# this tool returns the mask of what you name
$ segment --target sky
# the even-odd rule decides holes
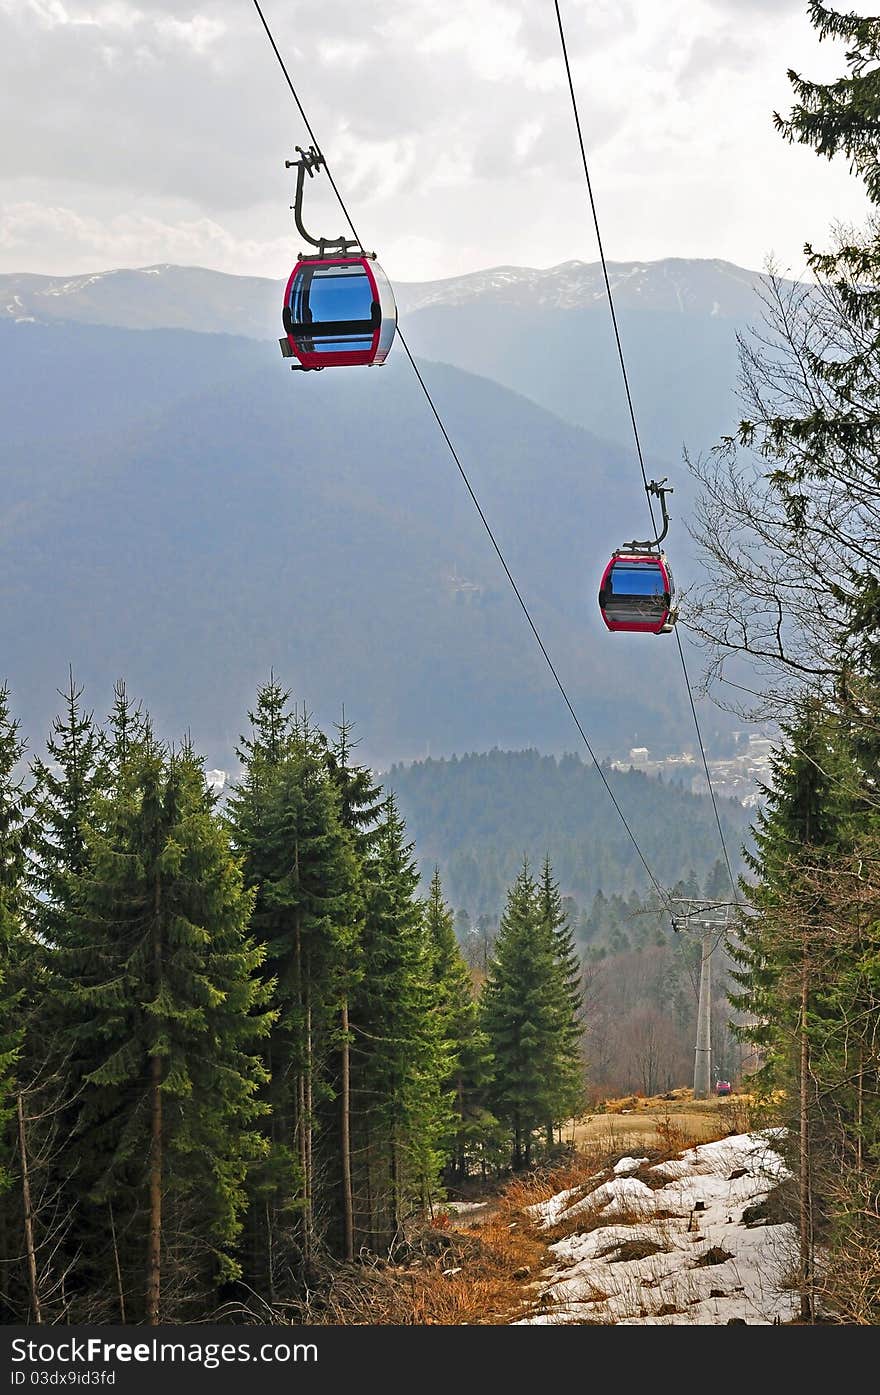
[[[309,139],[251,0],[0,0],[0,271],[67,275],[168,262],[273,278],[286,277],[301,242],[292,221],[293,176],[283,165]],[[332,7],[292,0],[262,0],[263,8],[315,133],[366,246],[377,252],[392,280],[425,281],[504,264],[541,267],[597,257],[552,0],[340,0]],[[823,245],[833,222],[861,222],[867,208],[860,186],[840,160],[830,163],[783,141],[773,128],[772,112],[790,107],[789,68],[822,80],[844,72],[841,45],[819,41],[799,0],[560,0],[606,255],[617,261],[716,256],[759,270],[770,256],[796,276],[803,271],[803,243]],[[347,230],[324,175],[307,183],[306,226],[327,237]]]

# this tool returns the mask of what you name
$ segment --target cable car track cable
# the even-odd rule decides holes
[[[618,358],[621,370],[639,466],[647,496],[652,526],[656,530],[653,507],[635,411],[610,282],[600,228],[596,203],[593,191],[569,60],[562,18],[558,0],[554,0],[563,58],[569,90],[585,179],[614,333]]]
[[[285,79],[314,146],[320,153],[321,147],[306,114],[258,0],[253,0],[254,6],[277,59]],[[364,245],[360,238],[330,169],[322,155],[323,167],[345,218],[357,243],[363,248]]]
[[[590,206],[618,355],[640,471],[646,492],[652,525],[656,529],[650,490],[613,296],[580,120],[559,0],[554,0],[554,4],[563,58]],[[739,903],[738,891],[723,831],[715,792],[708,765],[704,744],[680,635],[677,628],[675,632],[680,660],[721,846],[735,902]]]
[[[685,683],[701,754],[702,761],[713,809],[723,855],[733,894],[734,902],[739,904],[738,888],[733,872],[723,831],[713,783],[710,774],[702,735],[680,636],[676,629],[676,637]]]
[[[398,336],[468,492],[531,630],[566,706],[638,856],[653,886],[664,901],[668,903],[668,898],[646,860],[605,774],[575,710],[514,577],[468,477],[405,338],[398,326]]]
[[[561,696],[598,774],[652,886],[668,911],[670,907],[670,898],[649,865],[605,773],[565,688],[485,513],[472,486],[468,475],[399,325],[397,335],[469,495]],[[253,3],[301,116],[315,147],[320,151],[320,145],[305,112],[258,0]],[[354,237],[363,245],[325,159],[324,168]]]

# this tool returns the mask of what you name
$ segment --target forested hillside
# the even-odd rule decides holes
[[[0,1318],[9,1322],[286,1321],[316,1283],[331,1284],[336,1263],[391,1251],[446,1185],[528,1165],[583,1102],[581,969],[549,860],[537,879],[521,867],[500,923],[496,953],[480,995],[458,947],[439,876],[420,897],[413,846],[393,797],[354,761],[347,727],[328,738],[273,679],[261,686],[238,747],[242,773],[223,810],[206,783],[203,762],[188,738],[171,747],[157,739],[148,715],[119,682],[107,721],[95,721],[72,678],[44,751],[28,756],[4,686],[0,686],[0,1259]]]
[[[537,866],[549,851],[563,891],[587,913],[597,893],[644,896],[650,891],[644,869],[594,767],[573,754],[559,758],[534,751],[493,750],[487,753],[393,765],[386,778],[395,791],[417,843],[424,880],[435,862],[440,866],[447,895],[475,923],[480,916],[497,917],[506,891],[524,854]],[[653,870],[666,887],[686,880],[698,895],[722,854],[710,799],[687,792],[677,783],[607,768],[604,773]],[[726,841],[736,869],[742,866],[739,849],[749,842],[751,812],[730,799],[719,806]],[[729,883],[715,890],[730,895]]]
[[[0,521],[0,580],[7,603],[3,662],[29,735],[36,740],[52,716],[60,663],[72,660],[89,693],[109,695],[120,672],[148,700],[159,730],[172,736],[178,711],[191,712],[210,765],[232,769],[238,713],[268,666],[288,675],[293,691],[329,726],[345,704],[365,742],[360,753],[373,764],[502,744],[562,750],[572,739],[569,719],[405,362],[397,359],[373,374],[291,376],[273,344],[197,333],[0,322],[0,368],[6,389],[3,517]],[[591,736],[603,753],[621,754],[639,740],[673,751],[695,739],[675,655],[667,641],[606,634],[594,594],[610,549],[634,527],[631,465],[625,454],[489,381],[434,364],[431,375],[436,397]],[[710,748],[732,720],[707,706],[703,719]]]

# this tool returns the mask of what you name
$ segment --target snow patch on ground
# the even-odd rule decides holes
[[[582,1186],[565,1190],[545,1201],[525,1207],[527,1212],[539,1220],[541,1227],[547,1229],[554,1225],[566,1209],[572,1197],[578,1196],[583,1190]]]
[[[646,1157],[623,1157],[614,1166],[613,1170],[616,1176],[626,1176],[638,1171],[638,1168],[650,1160]]]
[[[583,1322],[629,1325],[723,1324],[732,1319],[764,1325],[796,1315],[799,1300],[787,1283],[796,1237],[793,1225],[744,1225],[743,1210],[761,1201],[788,1172],[773,1143],[780,1131],[739,1135],[689,1149],[675,1159],[647,1167],[647,1158],[621,1158],[605,1181],[587,1191],[594,1179],[529,1208],[545,1228],[589,1214],[591,1227],[549,1246],[556,1260],[535,1285],[535,1297],[543,1310],[520,1323],[549,1325]],[[652,1185],[631,1174],[641,1169]]]

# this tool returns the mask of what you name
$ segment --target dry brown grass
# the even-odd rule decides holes
[[[697,1102],[708,1107],[700,1117],[702,1126],[696,1134],[690,1129],[691,1117],[689,1112],[669,1113],[670,1104],[675,1103],[665,1096],[639,1103],[652,1111],[650,1143],[640,1136],[638,1151],[644,1153],[647,1160],[632,1175],[656,1191],[665,1186],[669,1178],[651,1171],[657,1164],[674,1159],[690,1147],[725,1136],[728,1131],[715,1101]],[[583,1199],[588,1200],[591,1191],[613,1177],[613,1163],[636,1147],[633,1135],[616,1136],[606,1125],[615,1122],[613,1110],[611,1119],[605,1118],[606,1131],[585,1142],[578,1158],[583,1160],[579,1169],[587,1174],[583,1184]],[[565,1216],[541,1233],[552,1244],[578,1234],[585,1234],[610,1223],[623,1226],[641,1224],[649,1210],[635,1202],[625,1207],[616,1206],[612,1217],[606,1216],[604,1205],[584,1206],[573,1215]],[[578,1166],[575,1162],[562,1175],[574,1179],[554,1187],[555,1174],[541,1180],[544,1193],[536,1200],[544,1200],[566,1187],[578,1186]],[[653,1222],[671,1219],[673,1213],[650,1208],[650,1216]],[[679,1103],[691,1101],[691,1090],[674,1092]],[[569,1205],[575,1206],[581,1198],[573,1197]]]
[[[541,1271],[556,1263],[547,1245],[576,1233],[585,1233],[609,1222],[597,1204],[542,1231],[526,1209],[565,1190],[580,1189],[572,1205],[613,1175],[613,1164],[634,1147],[633,1131],[619,1127],[633,1118],[643,1126],[650,1123],[650,1143],[638,1145],[649,1159],[636,1175],[651,1183],[650,1165],[673,1158],[692,1144],[723,1136],[729,1131],[715,1101],[696,1102],[702,1127],[693,1132],[690,1091],[680,1091],[671,1099],[612,1103],[620,1107],[594,1117],[603,1126],[581,1139],[579,1148],[558,1165],[510,1180],[480,1213],[442,1213],[412,1233],[398,1262],[330,1267],[307,1300],[277,1316],[288,1322],[316,1325],[505,1325],[545,1306],[536,1294]],[[639,1224],[645,1217],[638,1205],[614,1210],[614,1225]],[[662,1220],[665,1213],[652,1212],[652,1220]],[[619,1113],[632,1106],[634,1116]]]
[[[405,1262],[396,1264],[377,1261],[363,1265],[339,1265],[326,1275],[306,1301],[284,1315],[286,1320],[301,1325],[503,1325],[530,1310],[534,1302],[529,1284],[551,1260],[545,1243],[518,1206],[502,1195],[482,1221],[458,1221],[443,1215],[410,1238]],[[438,1252],[437,1239],[443,1240]]]
[[[695,1100],[691,1088],[681,1087],[658,1096],[631,1095],[604,1101],[592,1111],[569,1125],[564,1132],[578,1148],[591,1148],[600,1142],[606,1151],[640,1148],[645,1151],[655,1147],[682,1147],[712,1141],[732,1133],[745,1132],[754,1125],[755,1102],[750,1094],[741,1091],[726,1097]]]

